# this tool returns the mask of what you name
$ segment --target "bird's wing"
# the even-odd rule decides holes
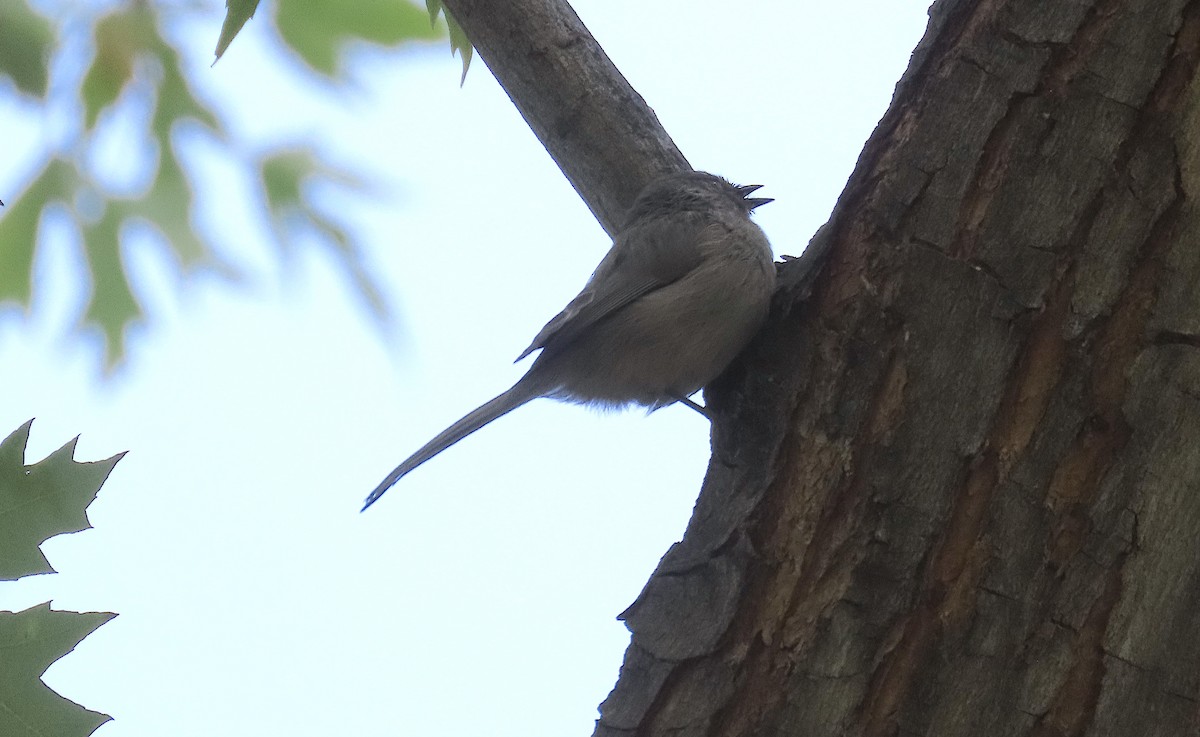
[[[705,224],[698,219],[671,218],[657,220],[629,228],[621,233],[581,293],[545,325],[517,360],[553,342],[563,344],[573,339],[590,326],[639,298],[678,280],[698,266],[702,260],[700,242],[704,235]]]

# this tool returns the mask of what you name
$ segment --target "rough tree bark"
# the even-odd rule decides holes
[[[772,319],[753,347],[706,395],[715,410],[712,462],[692,520],[625,617],[633,635],[619,681],[601,709],[597,735],[895,735],[1176,736],[1200,733],[1200,212],[1190,193],[1200,189],[1200,4],[1181,0],[1042,2],[1030,0],[942,0],[933,7],[929,29],[828,224],[818,235],[815,280],[801,278],[814,259],[785,263]],[[625,164],[582,158],[554,142],[585,120],[553,106],[586,98],[620,118],[642,103],[612,88],[570,89],[572,72],[546,83],[560,99],[541,112],[525,95],[542,77],[603,56],[581,25],[550,23],[552,0],[493,3],[447,0],[482,55],[539,134],[598,214],[631,196],[613,185],[615,171],[650,172],[671,165],[669,153],[646,154],[645,130],[633,142],[604,144]],[[602,78],[580,73],[583,86]]]

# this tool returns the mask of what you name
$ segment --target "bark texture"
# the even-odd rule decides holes
[[[602,707],[595,735],[850,735],[1175,737],[1200,734],[1200,212],[1191,193],[1200,190],[1200,3],[1181,0],[942,0],[932,8],[930,27],[830,220],[803,260],[785,263],[771,321],[754,345],[707,393],[713,412],[713,459],[690,525],[625,615],[633,636],[619,681]],[[446,1],[539,137],[610,232],[639,187],[654,173],[687,165],[568,7],[554,0]]]
[[[1200,216],[1191,192],[1200,190],[1199,3],[1173,0],[1074,2],[948,0],[933,7],[930,27],[830,222],[816,240],[828,256],[812,289],[783,288],[770,325],[741,363],[708,393],[717,414],[709,474],[684,539],[671,549],[626,618],[633,635],[618,684],[602,706],[596,735],[926,735],[1175,737],[1200,734]],[[791,263],[780,267],[785,282],[797,282]]]
[[[640,95],[626,81],[565,0],[449,0],[444,3],[458,21],[489,68],[544,146],[608,233],[613,236],[624,223],[624,216],[643,186],[659,175],[691,168]]]

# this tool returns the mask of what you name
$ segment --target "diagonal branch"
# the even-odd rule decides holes
[[[448,0],[444,3],[460,24],[482,58],[548,152],[610,235],[620,228],[624,214],[642,187],[656,176],[690,167],[687,161],[664,130],[652,110],[624,78],[565,0],[511,0],[503,3],[480,0]]]

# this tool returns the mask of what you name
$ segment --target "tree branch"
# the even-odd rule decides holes
[[[510,0],[502,3],[482,0],[447,0],[445,4],[540,141],[610,236],[621,227],[625,213],[644,184],[660,175],[691,167],[665,131],[652,110],[623,77],[565,0]]]

